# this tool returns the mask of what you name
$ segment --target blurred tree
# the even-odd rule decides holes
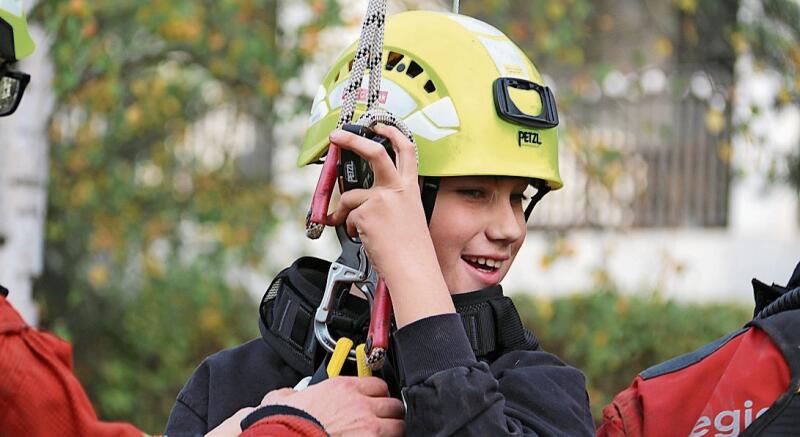
[[[304,0],[290,3],[273,0],[223,0],[151,2],[129,1],[41,0],[33,13],[54,41],[51,54],[57,72],[53,85],[58,100],[50,121],[51,162],[44,276],[35,283],[35,294],[41,306],[41,325],[67,337],[74,345],[77,371],[104,418],[129,420],[151,431],[161,430],[178,389],[205,355],[257,334],[254,304],[241,288],[231,286],[227,275],[238,266],[257,266],[265,255],[266,239],[274,223],[270,209],[286,201],[266,180],[277,106],[286,82],[297,76],[317,47],[319,30],[340,21],[337,0]],[[232,138],[212,145],[197,126],[206,117],[220,117],[228,123],[253,127],[250,155],[244,155]]]
[[[791,105],[797,107],[800,103],[800,3],[794,0],[750,0],[745,3],[748,7],[742,17],[739,31],[735,36],[734,42],[738,53],[753,55],[757,69],[770,71],[779,75],[779,88],[773,103],[773,108],[781,109]],[[773,178],[781,182],[787,181],[797,192],[800,198],[800,140],[794,150],[787,154],[782,154],[772,157]],[[761,115],[759,108],[754,107],[750,109],[753,116]]]
[[[752,315],[752,310],[743,306],[728,304],[683,304],[650,295],[629,296],[620,294],[612,283],[607,282],[593,293],[549,300],[533,298],[529,295],[513,297],[522,320],[538,336],[546,350],[556,354],[570,364],[582,370],[587,377],[590,401],[594,418],[598,425],[602,420],[602,408],[610,402],[617,393],[629,385],[638,373],[654,365],[696,349],[741,327]]]

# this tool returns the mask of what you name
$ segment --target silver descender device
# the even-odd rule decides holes
[[[372,307],[378,276],[370,264],[362,243],[357,239],[351,238],[347,233],[344,225],[337,225],[336,231],[342,250],[341,254],[331,265],[328,275],[322,299],[315,314],[314,321],[314,333],[319,343],[328,351],[332,353],[336,346],[336,341],[332,336],[328,328],[337,294],[340,291],[346,293],[350,291],[349,285],[356,285],[368,299],[370,308]],[[353,348],[349,352],[347,360],[356,361],[356,353]]]

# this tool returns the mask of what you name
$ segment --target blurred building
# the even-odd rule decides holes
[[[782,284],[800,259],[800,234],[797,192],[785,185],[768,180],[768,175],[775,172],[774,159],[800,144],[800,114],[796,107],[776,112],[771,105],[781,86],[776,75],[756,69],[750,57],[735,57],[724,30],[733,28],[742,12],[724,3],[711,2],[697,18],[694,32],[685,32],[683,18],[670,2],[622,2],[605,2],[609,16],[615,18],[615,29],[592,42],[589,62],[606,60],[616,67],[599,82],[548,71],[557,88],[578,88],[578,97],[559,108],[562,118],[561,166],[566,188],[547,197],[534,215],[532,233],[540,238],[530,238],[505,284],[508,289],[560,294],[589,289],[609,280],[624,290],[643,292],[652,290],[677,299],[752,301],[751,277]],[[760,115],[751,120],[747,132],[734,131],[750,115],[752,106],[759,108]],[[659,42],[657,34],[673,36]],[[694,37],[703,43],[689,44]],[[653,51],[636,52],[649,46]]]

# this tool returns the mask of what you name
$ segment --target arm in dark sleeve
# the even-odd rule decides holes
[[[208,364],[205,360],[198,367],[178,395],[169,417],[164,434],[173,437],[203,435],[208,432],[207,425],[209,374]]]
[[[581,372],[566,365],[553,355],[539,351],[517,351],[504,354],[490,366],[476,360],[458,314],[446,314],[422,319],[400,329],[395,336],[406,385],[404,396],[407,406],[406,422],[408,435],[541,436],[561,435],[588,436],[595,434],[585,387],[585,378]]]

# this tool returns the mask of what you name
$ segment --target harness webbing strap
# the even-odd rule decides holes
[[[270,345],[279,350],[290,365],[305,374],[312,374],[325,354],[314,340],[313,325],[310,315],[314,299],[309,290],[303,291],[290,281],[292,273],[285,271],[278,276],[262,299],[260,329],[263,337]],[[491,358],[510,350],[539,350],[539,344],[534,335],[523,326],[512,301],[498,289],[454,296],[454,304],[463,324],[473,350],[478,358]],[[357,315],[353,310],[342,309],[334,321],[342,333],[357,339],[363,334],[363,316],[367,314]],[[366,304],[359,306],[366,311]]]

